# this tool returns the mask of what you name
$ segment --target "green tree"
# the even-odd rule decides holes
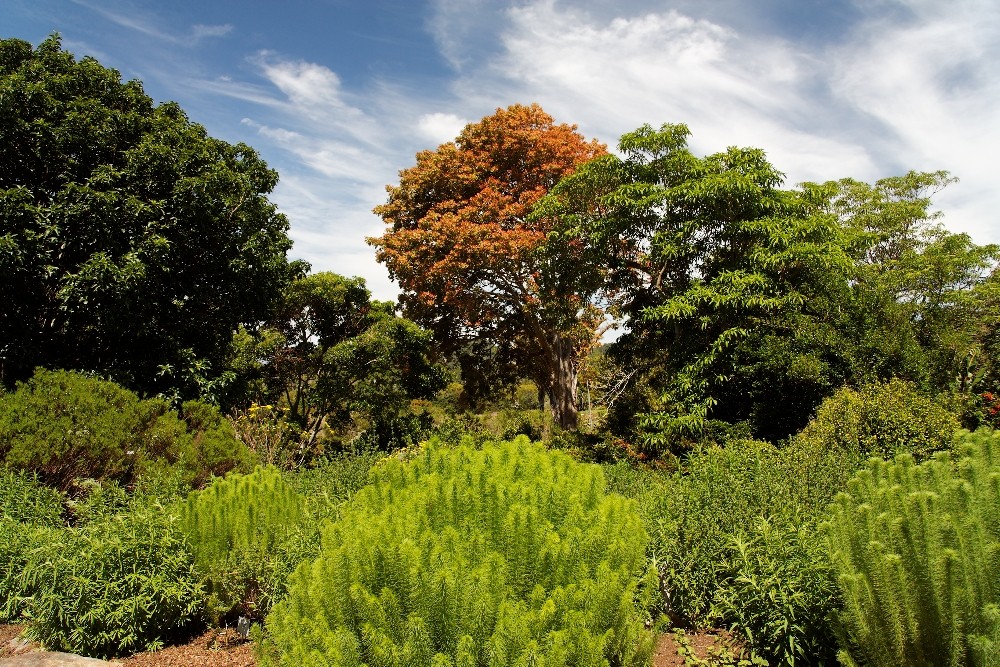
[[[779,190],[782,176],[758,149],[732,148],[700,159],[688,150],[686,125],[665,125],[658,130],[647,125],[622,137],[617,154],[598,158],[561,182],[542,209],[561,217],[567,233],[596,248],[608,264],[607,299],[614,299],[627,321],[615,354],[637,366],[659,395],[646,403],[648,411],[640,419],[647,448],[661,449],[682,436],[700,433],[710,413],[729,421],[752,420],[760,427],[774,422],[758,412],[774,403],[776,395],[800,401],[802,405],[783,405],[792,414],[775,428],[790,431],[801,425],[828,386],[837,383],[839,371],[827,358],[828,339],[836,335],[837,323],[831,315],[840,296],[847,291],[851,261],[846,240],[831,215],[815,215],[809,192]]]
[[[430,335],[411,322],[395,315],[391,303],[372,300],[363,278],[346,278],[329,271],[301,277],[288,285],[274,321],[256,336],[245,331],[239,336],[241,364],[246,374],[262,373],[267,390],[262,398],[288,407],[290,419],[304,431],[303,449],[311,451],[325,431],[344,429],[359,417],[373,425],[382,420],[392,421],[407,411],[412,398],[430,398],[443,386],[444,374],[432,358]]]
[[[16,39],[0,41],[0,304],[0,368],[6,386],[29,376],[37,365],[98,372],[144,394],[210,397],[219,390],[222,364],[236,325],[265,320],[289,273],[287,221],[267,198],[278,178],[249,146],[212,139],[174,103],[154,105],[138,81],[122,82],[119,73],[86,56],[77,62],[54,35],[36,47]]]

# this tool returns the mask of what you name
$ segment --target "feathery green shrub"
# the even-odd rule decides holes
[[[859,390],[843,387],[822,402],[815,416],[794,439],[800,442],[824,449],[836,448],[859,454],[863,459],[872,456],[891,458],[897,454],[909,452],[919,461],[927,458],[935,452],[950,448],[956,434],[961,426],[958,417],[943,406],[918,391],[912,383],[893,378],[887,383],[870,385]]]
[[[407,464],[390,457],[372,471],[373,482],[354,497],[336,523],[326,524],[319,558],[301,565],[291,577],[287,597],[276,605],[266,621],[270,638],[261,649],[261,662],[266,665],[415,665],[494,666],[535,664],[592,666],[645,665],[652,650],[652,635],[642,627],[657,587],[655,573],[644,569],[646,535],[633,502],[606,494],[600,468],[577,463],[564,454],[547,452],[523,438],[477,451],[468,447],[450,449],[433,442]]]
[[[907,453],[890,462],[874,460],[850,482],[848,491],[838,496],[825,525],[831,559],[837,571],[845,605],[841,617],[844,648],[840,658],[845,665],[877,665],[881,667],[953,666],[995,664],[1000,616],[996,607],[1000,601],[1000,450],[1000,434],[984,430],[960,437],[960,458],[956,466],[944,452],[919,465]]]
[[[159,648],[199,623],[203,593],[176,517],[153,506],[90,523],[82,528],[53,531],[30,551],[21,576],[21,589],[31,597],[25,601],[25,615],[30,618],[29,635],[52,649],[103,658]]]
[[[208,596],[206,606],[209,617],[214,623],[232,613],[262,620],[278,595],[283,594],[285,579],[298,562],[289,562],[281,556],[295,544],[294,533],[303,517],[303,500],[285,481],[275,467],[267,466],[247,475],[233,474],[216,480],[204,490],[191,492],[183,509],[182,526],[194,553],[196,570],[202,574]]]

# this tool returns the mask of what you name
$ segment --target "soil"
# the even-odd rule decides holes
[[[126,667],[257,667],[252,644],[240,638],[233,629],[221,630],[209,630],[185,644],[165,648],[155,652],[141,653],[131,657],[116,660],[114,664]],[[708,659],[712,653],[724,647],[733,647],[732,640],[724,633],[714,631],[700,632],[685,632],[686,639],[679,643],[673,632],[662,634],[659,639],[652,663],[652,667],[685,667],[685,654],[689,651],[702,660]],[[25,626],[13,625],[0,625],[0,659],[12,657],[39,650],[39,645],[18,638]]]

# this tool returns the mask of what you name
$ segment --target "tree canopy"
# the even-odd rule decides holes
[[[513,105],[466,127],[456,140],[417,154],[414,167],[401,171],[399,185],[388,187],[388,201],[374,210],[389,224],[386,233],[368,241],[378,248],[377,255],[401,286],[404,314],[433,331],[438,345],[473,366],[493,365],[495,377],[503,377],[502,366],[534,379],[549,396],[557,422],[565,428],[576,428],[575,390],[576,368],[581,353],[593,344],[595,327],[600,318],[591,300],[601,281],[592,274],[578,271],[573,262],[573,246],[564,246],[557,252],[546,244],[555,225],[552,219],[529,216],[536,202],[563,177],[583,163],[606,152],[600,143],[587,141],[570,125],[558,124],[537,105]]]
[[[174,103],[155,105],[137,81],[122,82],[119,74],[88,57],[76,61],[54,35],[36,47],[16,39],[0,41],[0,303],[0,367],[6,385],[30,376],[36,365],[98,372],[144,394],[211,396],[217,389],[228,344],[237,324],[263,322],[289,276],[287,221],[267,198],[278,178],[249,146],[213,139]]]

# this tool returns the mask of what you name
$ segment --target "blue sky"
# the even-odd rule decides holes
[[[414,152],[454,138],[463,125],[508,104],[538,102],[558,121],[578,124],[584,134],[613,145],[620,135],[644,123],[685,122],[691,127],[693,149],[704,154],[735,145],[762,147],[791,183],[851,177],[870,180],[916,170],[947,169],[961,180],[935,198],[950,230],[969,232],[978,243],[1000,242],[1000,177],[995,162],[1000,143],[1000,4],[994,0],[374,0],[160,0],[3,0],[0,37],[16,37],[36,43],[58,30],[66,48],[140,80],[155,101],[175,100],[214,137],[251,144],[282,177],[272,198],[292,221],[293,255],[312,262],[314,269],[364,276],[377,298],[394,298],[395,290],[363,237],[380,233],[384,225],[369,210],[386,199],[384,187],[414,161]]]

